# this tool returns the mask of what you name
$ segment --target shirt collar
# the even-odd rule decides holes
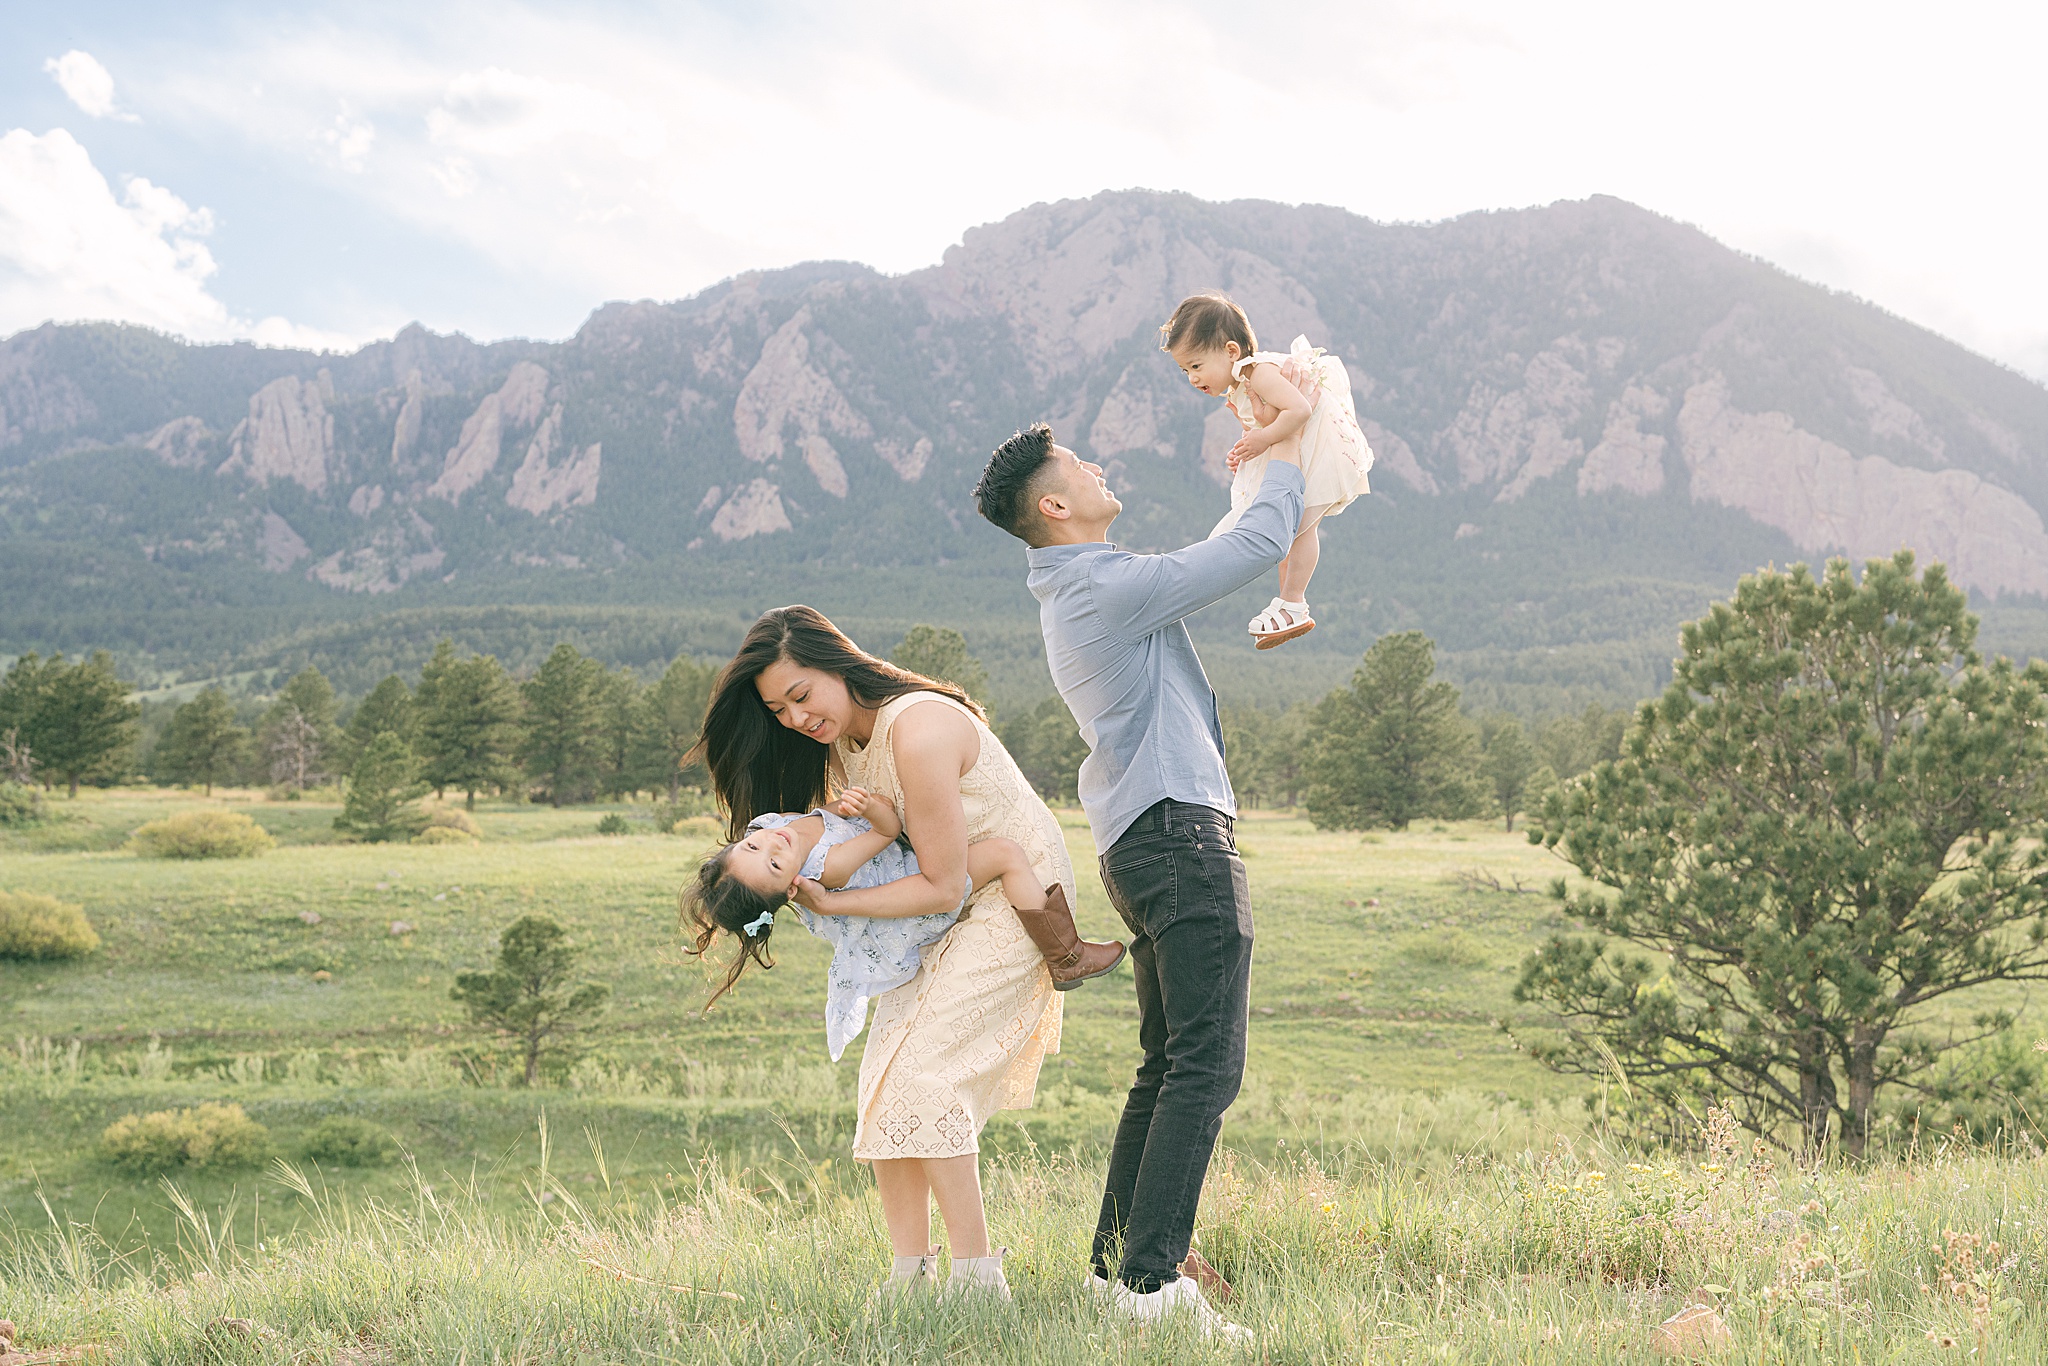
[[[1081,553],[1115,549],[1114,543],[1103,541],[1027,548],[1027,567],[1033,571],[1057,568],[1067,563]]]

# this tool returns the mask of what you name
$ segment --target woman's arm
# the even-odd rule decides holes
[[[815,884],[799,882],[793,899],[817,914],[901,917],[949,912],[958,908],[967,882],[967,829],[958,783],[978,758],[979,737],[969,719],[945,704],[935,702],[909,706],[891,728],[890,743],[904,803],[903,822],[919,861],[920,873],[879,887],[826,894],[811,891]]]

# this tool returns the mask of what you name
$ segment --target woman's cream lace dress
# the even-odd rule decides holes
[[[861,1065],[854,1156],[858,1160],[946,1157],[977,1153],[979,1131],[997,1110],[1029,1108],[1043,1057],[1059,1050],[1062,1005],[1043,960],[1003,893],[1000,882],[992,882],[973,900],[947,935],[924,950],[922,967],[914,980],[879,997]],[[959,783],[969,842],[1004,835],[1022,845],[1044,884],[1064,883],[1070,905],[1076,902],[1074,875],[1058,823],[992,732],[965,707],[936,693],[921,692],[894,699],[879,710],[870,742],[857,750],[843,740],[835,748],[847,782],[884,794],[902,809],[903,797],[890,742],[891,728],[904,711],[923,702],[948,706],[973,720],[980,743],[977,761]]]

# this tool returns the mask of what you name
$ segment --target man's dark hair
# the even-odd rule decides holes
[[[1039,478],[1051,459],[1054,442],[1050,425],[1040,421],[1013,435],[995,450],[974,490],[978,510],[985,519],[1034,547],[1042,544],[1046,523],[1037,508]]]

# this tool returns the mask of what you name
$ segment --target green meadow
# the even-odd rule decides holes
[[[754,973],[707,1014],[708,970],[682,951],[674,892],[714,831],[703,819],[659,835],[647,807],[481,806],[479,845],[337,844],[331,804],[117,790],[53,803],[61,822],[0,835],[0,886],[83,904],[104,944],[75,962],[0,964],[0,1312],[20,1324],[25,1348],[91,1345],[111,1359],[162,1361],[1010,1361],[1231,1359],[1178,1333],[1117,1328],[1092,1308],[1081,1286],[1101,1156],[1137,1055],[1128,970],[1065,996],[1064,1046],[1042,1075],[1037,1106],[992,1122],[983,1142],[995,1237],[1010,1246],[1016,1306],[869,1303],[888,1249],[868,1179],[847,1158],[858,1047],[833,1065],[821,1025],[824,945],[783,929],[773,972]],[[1322,833],[1291,813],[1250,812],[1239,827],[1259,927],[1249,1071],[1204,1203],[1198,1246],[1239,1285],[1231,1313],[1258,1329],[1273,1361],[1647,1361],[1656,1323],[1694,1298],[1715,1302],[1731,1336],[1719,1356],[1744,1361],[2048,1360],[2042,1159],[1935,1138],[1865,1166],[1801,1170],[1723,1134],[1707,1146],[1632,1151],[1601,1120],[1614,1085],[1537,1068],[1500,1025],[1536,1023],[1510,997],[1520,958],[1561,922],[1544,890],[1565,866],[1495,823],[1424,824],[1402,833]],[[567,926],[612,1005],[525,1089],[507,1046],[470,1026],[449,992],[457,971],[489,966],[501,927],[532,912]],[[155,1173],[116,1167],[100,1138],[121,1117],[231,1102],[267,1130],[265,1162]],[[143,860],[121,847],[140,822],[207,803],[248,812],[280,842],[252,860]],[[1116,934],[1079,812],[1061,812],[1079,876],[1083,932]],[[367,1166],[323,1158],[317,1135],[337,1117],[362,1121],[389,1142]],[[2024,998],[1991,992],[1956,1004],[1957,1018]],[[607,811],[642,833],[596,834]]]

